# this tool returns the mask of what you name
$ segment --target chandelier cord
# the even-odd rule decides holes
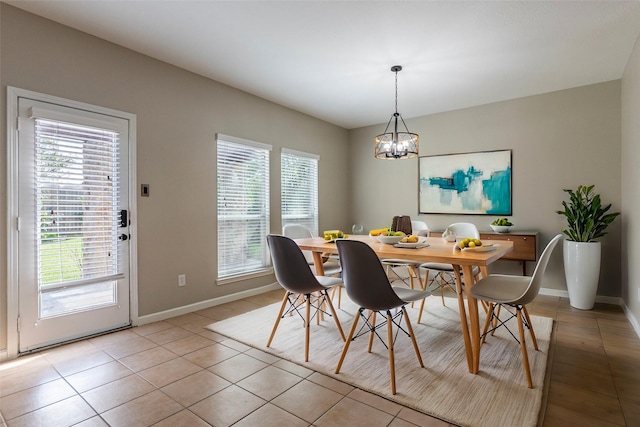
[[[397,115],[398,113],[398,72],[396,69],[395,74],[395,111]]]

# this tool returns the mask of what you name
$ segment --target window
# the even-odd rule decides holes
[[[282,226],[292,223],[296,223],[306,226],[314,235],[318,235],[318,156],[291,150],[283,149],[281,155],[281,198]]]
[[[270,232],[269,179],[269,158],[271,146],[228,136],[217,134],[217,163],[218,279],[222,279],[259,272],[270,267],[270,260],[267,248],[266,235]]]
[[[120,214],[119,209],[119,133],[112,131],[46,119],[35,118],[35,191],[36,211],[34,216],[35,244],[37,249],[38,283],[41,294],[40,308],[42,317],[56,316],[71,311],[116,303],[116,281],[104,279],[119,276],[123,259],[118,239]],[[71,293],[74,297],[60,297]]]

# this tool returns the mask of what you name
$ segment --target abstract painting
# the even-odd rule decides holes
[[[427,156],[419,157],[419,214],[469,214],[502,215],[508,216],[512,214],[512,202],[511,179],[512,175],[511,160],[511,150]]]

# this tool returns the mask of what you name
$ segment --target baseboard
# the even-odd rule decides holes
[[[564,290],[560,290],[547,288],[541,288],[538,294],[554,296],[565,298],[569,298],[568,291]],[[601,303],[617,305],[622,306],[623,302],[621,298],[617,297],[605,296],[597,295],[595,301]]]
[[[626,316],[632,325],[639,338],[640,338],[640,323],[639,319],[636,318],[626,304],[623,302],[621,305],[624,312]]]
[[[181,315],[204,309],[253,296],[282,288],[278,283],[273,283],[265,286],[215,298],[164,311],[138,317],[137,326],[164,320]]]
[[[561,297],[568,298],[568,291],[564,290],[560,290],[547,288],[542,288],[539,290],[539,294],[546,295]]]

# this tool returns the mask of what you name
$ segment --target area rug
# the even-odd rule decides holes
[[[407,307],[421,352],[425,367],[420,367],[409,338],[400,332],[395,345],[395,356],[397,395],[391,395],[387,348],[376,339],[371,353],[367,353],[368,335],[352,341],[339,375],[334,372],[344,344],[332,319],[327,316],[318,326],[314,320],[311,327],[309,362],[304,362],[304,331],[302,319],[298,315],[284,317],[281,321],[271,347],[265,347],[281,303],[274,304],[209,325],[208,329],[233,339],[419,411],[460,426],[536,426],[542,402],[542,395],[553,320],[549,318],[531,316],[540,351],[534,351],[528,332],[529,358],[534,386],[533,390],[527,387],[519,345],[503,327],[488,338],[482,347],[479,374],[473,375],[468,372],[456,298],[446,298],[446,306],[442,305],[440,297],[428,297],[421,324],[417,324],[418,309]],[[357,308],[343,293],[342,306],[338,313],[345,335],[349,332]],[[517,335],[517,324],[512,320],[511,330]],[[386,339],[386,329],[382,328],[380,335]],[[481,312],[481,326],[484,317]]]

